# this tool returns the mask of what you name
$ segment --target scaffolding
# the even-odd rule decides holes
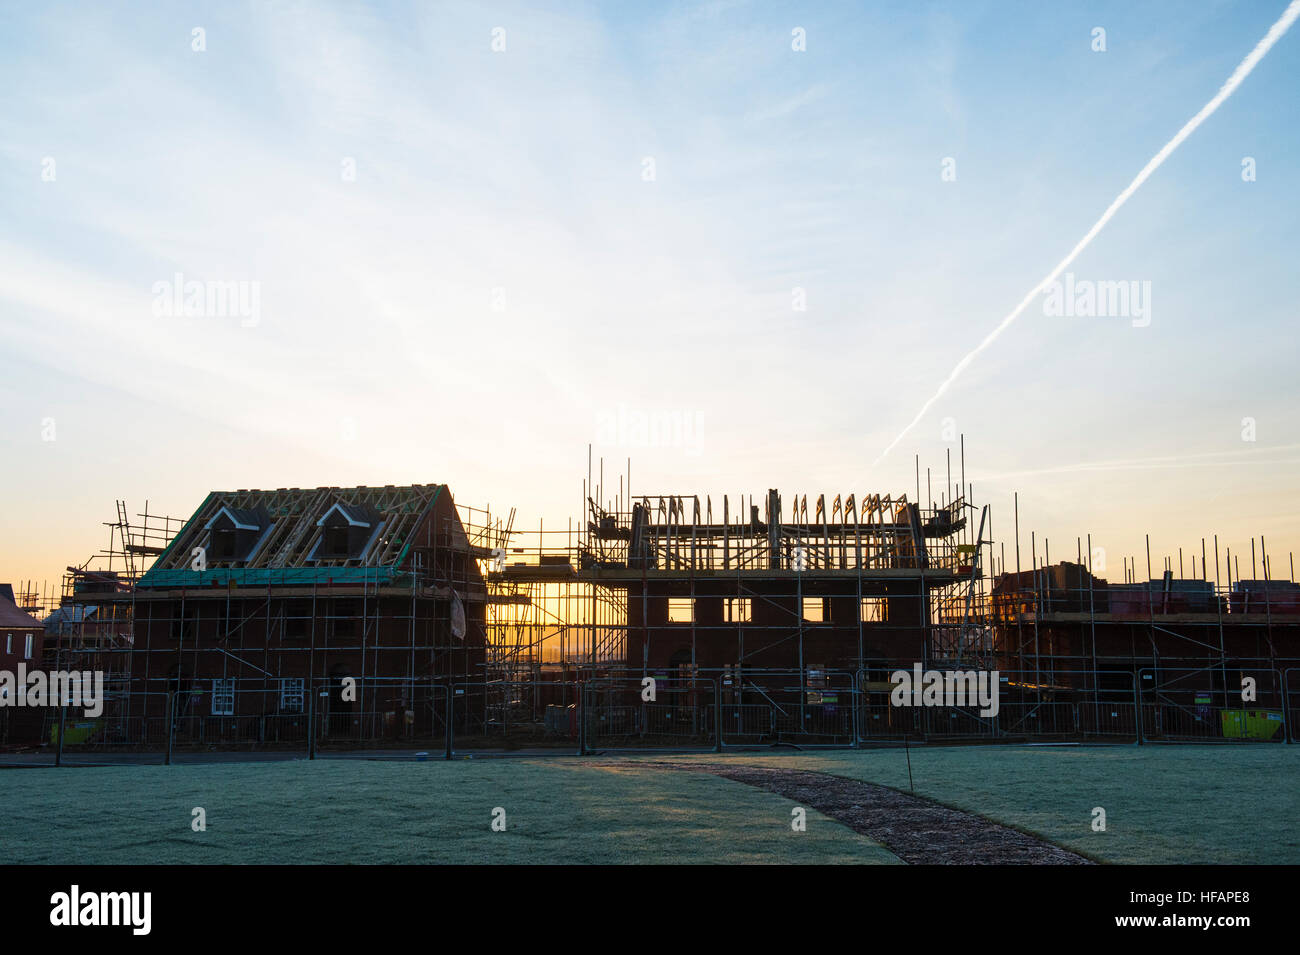
[[[106,651],[129,649],[133,641],[133,619],[129,600],[125,601],[151,561],[160,556],[184,524],[183,520],[150,512],[148,500],[133,524],[126,501],[116,500],[116,520],[103,523],[108,532],[108,545],[79,565],[67,567],[62,580],[62,590],[57,606],[50,609],[53,618],[47,625],[47,653],[52,651],[55,668],[111,669]]]
[[[743,674],[762,669],[762,657],[776,647],[784,665],[797,666],[795,681],[816,684],[826,666],[815,658],[831,640],[847,667],[863,667],[884,659],[870,644],[883,633],[938,667],[988,665],[993,657],[982,561],[991,553],[989,509],[973,505],[959,487],[924,508],[904,494],[795,495],[788,505],[776,489],[756,496],[711,495],[631,494],[630,468],[611,495],[603,491],[603,461],[599,482],[590,472],[583,488],[583,519],[555,528],[517,529],[513,517],[497,526],[493,558],[482,565],[489,592],[487,680],[500,682],[522,719],[539,720],[547,702],[573,700],[584,680],[612,679],[611,674],[667,672],[648,646],[662,634],[690,642],[689,660],[674,660],[673,672],[719,664],[718,647],[735,647],[724,659],[745,686]],[[748,609],[745,618],[691,613],[666,625],[650,619],[652,606],[676,600],[697,604],[741,601]],[[776,615],[765,611],[792,603],[800,609],[820,603],[832,613]],[[805,659],[804,642],[821,647]]]
[[[231,724],[244,739],[290,738],[314,679],[330,685],[322,733],[359,739],[391,734],[394,714],[406,713],[408,735],[458,723],[469,736],[536,739],[572,730],[574,709],[603,713],[592,733],[661,721],[684,739],[725,714],[727,738],[764,726],[792,736],[868,737],[860,719],[897,729],[887,703],[890,673],[917,663],[930,670],[1000,671],[1017,732],[1048,716],[1061,733],[1099,726],[1154,737],[1205,730],[1181,723],[1208,694],[1226,713],[1229,690],[1245,675],[1267,682],[1264,704],[1285,707],[1288,682],[1300,687],[1300,586],[1274,575],[1262,538],[1245,576],[1230,552],[1210,580],[1206,544],[1185,578],[1182,553],[1139,581],[1137,561],[1125,558],[1121,584],[1094,575],[1091,540],[1077,540],[1077,562],[1051,563],[1048,544],[1031,533],[1028,568],[1020,567],[1019,503],[1016,499],[1014,572],[994,552],[992,510],[951,474],[936,499],[918,461],[916,493],[633,494],[630,466],[611,491],[590,460],[577,518],[525,527],[513,507],[501,513],[440,498],[439,486],[229,492],[211,496],[188,524],[144,511],[133,525],[120,501],[108,548],[65,578],[64,608],[75,612],[53,646],[62,665],[131,675],[154,695],[183,691],[180,677],[235,683],[257,711],[255,725],[182,711],[200,737]],[[338,506],[382,522],[356,558],[319,560],[312,555],[325,540],[324,517]],[[213,546],[213,522],[222,509],[259,539],[247,557],[204,572],[189,567],[190,552]],[[635,697],[647,676],[665,688],[671,707],[642,714]],[[356,709],[334,708],[334,688],[345,669],[362,684]],[[991,731],[989,723],[947,714],[976,733]],[[702,718],[697,704],[707,698],[721,709]],[[689,709],[689,728],[673,722]]]
[[[16,584],[14,593],[15,603],[18,608],[38,619],[43,619],[59,606],[59,595],[55,588],[46,581],[24,580]]]

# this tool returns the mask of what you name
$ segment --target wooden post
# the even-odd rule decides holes
[[[446,686],[445,717],[445,760],[452,760],[454,729],[453,725],[454,703],[454,687],[450,679]]]
[[[66,701],[60,706],[58,737],[55,767],[60,766],[62,761],[66,718]]]
[[[714,706],[715,740],[714,752],[718,753],[722,753],[722,723],[723,717],[722,713],[721,690],[721,684],[722,678],[720,674],[714,681]]]
[[[315,760],[315,743],[314,702],[315,696],[314,679],[308,679],[307,683],[308,691],[307,729],[308,741],[308,760]]]
[[[174,700],[175,695],[174,691],[168,691],[166,703],[167,715],[167,735],[164,765],[170,765],[172,761],[173,742],[174,734],[175,713]]]
[[[586,739],[587,719],[586,705],[587,691],[586,684],[580,669],[575,669],[577,700],[578,704],[577,708],[579,737],[579,756],[588,756]]]

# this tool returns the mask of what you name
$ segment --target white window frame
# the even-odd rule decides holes
[[[305,711],[306,691],[304,678],[281,678],[280,683],[280,711],[288,713],[301,713]]]
[[[6,634],[6,645],[5,654],[12,654],[13,650],[12,649],[13,634],[10,632]]]
[[[33,656],[34,644],[34,635],[30,633],[26,634],[25,649],[25,658],[30,660]]]
[[[215,716],[233,716],[235,707],[235,681],[233,677],[223,679],[213,679],[212,686],[211,713]]]

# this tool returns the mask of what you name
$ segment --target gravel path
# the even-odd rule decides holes
[[[769,791],[815,810],[878,842],[908,864],[954,864],[958,865],[999,864],[1068,865],[1093,864],[1091,860],[1033,836],[990,821],[975,814],[949,808],[924,798],[910,795],[883,786],[817,772],[756,767],[724,763],[686,762],[666,760],[653,763],[676,770],[701,771]]]

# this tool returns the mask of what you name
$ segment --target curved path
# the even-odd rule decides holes
[[[705,772],[772,792],[823,814],[883,845],[907,864],[1010,864],[1089,865],[1093,861],[1029,834],[999,824],[972,813],[946,807],[930,800],[874,784],[818,772],[758,767],[718,762],[654,760],[652,764],[678,770]]]

